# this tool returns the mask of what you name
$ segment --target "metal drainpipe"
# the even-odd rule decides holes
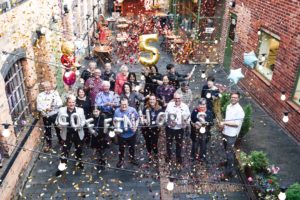
[[[174,28],[173,26],[174,29],[173,30],[176,35],[178,31],[177,16],[177,0],[175,0],[173,1],[174,11],[174,20],[173,18],[174,22]]]
[[[196,39],[198,40],[199,39],[200,29],[200,23],[199,25],[200,21],[200,19],[201,15],[200,17],[201,13],[201,4],[202,4],[201,0],[198,0],[198,5],[197,20],[197,32],[196,30],[197,34]]]

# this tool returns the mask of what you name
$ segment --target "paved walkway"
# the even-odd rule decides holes
[[[208,163],[204,165],[190,163],[189,159],[190,147],[191,143],[189,137],[185,137],[185,146],[183,152],[184,158],[185,156],[183,167],[177,167],[174,165],[167,166],[164,162],[162,154],[158,165],[149,165],[146,158],[143,139],[141,134],[137,148],[137,156],[140,162],[140,167],[135,167],[129,164],[125,164],[125,169],[133,170],[137,172],[149,173],[150,175],[114,170],[115,165],[117,161],[117,145],[112,144],[108,152],[108,166],[113,168],[108,168],[103,171],[99,171],[91,164],[85,164],[84,170],[76,170],[73,163],[69,161],[67,172],[61,179],[54,176],[59,160],[55,156],[49,157],[41,154],[35,164],[29,176],[22,192],[22,197],[29,199],[140,199],[210,199],[214,198],[223,199],[247,199],[241,187],[234,185],[234,183],[242,183],[238,178],[231,180],[230,183],[223,184],[219,182],[218,176],[222,170],[217,167],[217,164],[225,158],[222,143],[220,140],[220,135],[217,131],[213,131],[213,136],[208,149],[209,152]],[[241,100],[241,104],[244,105],[249,102],[253,105],[254,110],[253,119],[254,125],[252,129],[244,139],[242,143],[241,149],[246,151],[255,150],[264,150],[268,155],[272,163],[281,168],[279,176],[283,183],[291,183],[295,181],[300,181],[300,170],[296,167],[300,166],[300,146],[296,143],[256,104],[249,97],[245,97]],[[200,75],[205,66],[198,66],[194,75],[191,85],[196,101],[200,94],[200,90],[204,82]],[[209,74],[214,74],[216,78],[216,82],[229,85],[226,75],[220,67],[207,68]],[[161,50],[161,57],[158,66],[160,72],[164,74],[166,65],[171,62],[171,57]],[[164,176],[176,176],[187,180],[175,181],[175,188],[171,193],[165,189],[168,179]],[[84,154],[84,158],[86,162],[96,163],[96,156],[91,149],[85,147]],[[176,65],[177,70],[181,73],[187,73],[192,69],[193,65]],[[141,66],[139,64],[131,66],[130,71],[141,72]],[[164,155],[164,137],[160,137],[160,152]],[[206,185],[202,183],[205,181],[213,181],[217,183],[213,185]],[[59,147],[55,145],[53,155],[58,155],[59,151]],[[118,69],[122,62],[121,60],[114,69]]]

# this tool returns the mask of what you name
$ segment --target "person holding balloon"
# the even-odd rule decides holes
[[[44,83],[43,81],[44,92],[39,93],[37,97],[37,110],[41,113],[43,121],[45,128],[45,134],[44,138],[46,142],[45,146],[43,150],[45,153],[49,152],[52,147],[52,136],[51,127],[52,123],[54,126],[56,120],[59,109],[62,105],[62,101],[60,96],[58,92],[54,90],[50,82],[49,81],[45,81]],[[55,127],[55,131],[57,135],[59,142],[60,143],[61,143],[60,130],[58,127]]]
[[[161,129],[160,128],[156,123],[157,117],[160,112],[162,112],[161,107],[158,102],[156,97],[153,93],[151,96],[150,94],[149,100],[146,105],[142,112],[141,119],[142,117],[142,123],[144,126],[141,130],[143,135],[145,139],[146,147],[149,161],[157,161],[158,159],[158,143],[159,133]]]
[[[76,62],[76,58],[74,53],[75,49],[73,42],[69,41],[65,41],[67,42],[63,42],[61,46],[61,51],[63,54],[61,57],[61,62],[65,70],[63,74],[63,80],[66,85],[71,86],[75,83],[76,79],[76,74],[77,68],[81,67],[79,66],[81,65]]]
[[[192,142],[191,157],[192,161],[194,161],[198,160],[202,162],[205,162],[207,158],[206,159],[207,145],[207,139],[210,135],[210,131],[213,124],[213,113],[208,109],[207,108],[207,101],[205,98],[201,98],[198,103],[198,106],[192,111],[191,118],[191,138]]]
[[[58,171],[56,172],[56,176],[60,176],[66,168],[67,160],[70,151],[73,144],[75,145],[75,157],[78,162],[76,167],[83,169],[83,165],[81,161],[83,148],[84,131],[83,127],[84,127],[86,121],[83,108],[75,107],[76,102],[76,98],[73,94],[67,97],[66,106],[60,108],[58,114],[56,121],[57,125],[61,128],[60,134],[63,141],[60,163],[58,167]]]

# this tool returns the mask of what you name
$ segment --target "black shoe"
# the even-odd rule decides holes
[[[56,177],[58,177],[62,175],[63,171],[57,170],[55,174]]]
[[[178,164],[182,164],[183,162],[182,158],[180,157],[179,156],[176,160]]]
[[[98,171],[99,170],[103,170],[101,171],[105,170],[105,167],[103,165],[99,165],[101,166],[97,166]]]
[[[225,162],[220,162],[218,165],[218,167],[225,167],[227,165],[227,161],[223,161]]]
[[[229,179],[233,177],[233,174],[231,173],[222,173],[220,177],[220,180],[223,181],[229,181]]]
[[[168,165],[169,164],[171,159],[169,159],[171,158],[167,156],[165,157],[165,161]]]
[[[120,168],[124,165],[124,161],[122,160],[121,160],[117,163],[116,167],[119,168]]]
[[[130,161],[129,162],[134,165],[137,166],[139,165],[138,161],[135,159],[130,159]]]
[[[207,162],[206,158],[201,158],[198,160],[202,163],[207,163]]]

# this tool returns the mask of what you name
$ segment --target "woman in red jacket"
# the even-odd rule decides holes
[[[123,86],[126,81],[127,83],[128,75],[128,67],[126,65],[122,65],[120,68],[120,73],[117,74],[115,83],[115,87],[114,91],[119,95],[121,95]]]

